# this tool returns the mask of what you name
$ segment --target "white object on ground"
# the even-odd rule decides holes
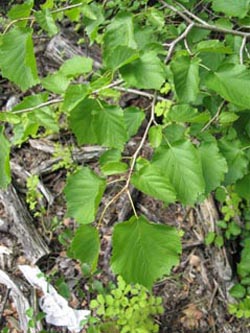
[[[57,292],[54,287],[47,282],[43,274],[37,266],[19,265],[19,268],[27,280],[32,286],[42,290],[43,294],[39,301],[39,304],[42,310],[46,315],[45,319],[47,323],[52,324],[56,326],[63,326],[67,327],[70,331],[75,332],[79,332],[82,328],[81,322],[87,319],[90,314],[90,310],[76,310],[68,306],[68,302],[60,295]]]

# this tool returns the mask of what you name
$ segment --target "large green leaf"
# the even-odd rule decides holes
[[[0,38],[0,68],[2,72],[2,75],[12,81],[20,87],[24,91],[33,86],[39,82],[36,65],[36,62],[34,54],[32,38],[32,29],[26,28],[14,28]]]
[[[161,61],[156,55],[155,52],[147,52],[140,57],[140,59],[136,60],[131,63],[120,68],[120,72],[124,80],[131,86],[144,89],[156,89],[156,90],[160,89],[166,78],[166,72],[164,64]]]
[[[10,166],[9,159],[10,149],[10,145],[8,141],[5,137],[3,133],[4,128],[0,126],[0,173],[0,188],[6,188],[9,183],[10,183],[11,179]]]
[[[106,182],[87,167],[83,167],[76,172],[68,177],[66,185],[64,191],[66,197],[67,205],[67,215],[76,219],[77,222],[81,223],[86,224],[90,223],[94,221],[96,212],[106,186]]]
[[[104,103],[102,105],[94,100],[86,99],[75,107],[72,111],[69,119],[71,128],[76,136],[79,144],[90,143],[94,144],[94,143],[113,148],[117,148],[121,149],[128,138],[128,136],[126,128],[122,109],[116,106],[111,106]]]
[[[93,63],[93,60],[90,58],[76,55],[70,59],[66,60],[60,68],[59,72],[63,75],[67,77],[74,77],[91,72]]]
[[[167,117],[170,121],[179,122],[197,123],[201,123],[205,122],[209,120],[209,114],[208,112],[204,112],[200,113],[194,108],[187,104],[180,104],[178,105],[174,105],[170,110],[167,115]]]
[[[216,142],[209,143],[202,143],[199,149],[201,156],[202,168],[206,186],[205,192],[207,194],[219,186],[224,179],[225,174],[228,170],[226,161],[222,154],[220,153]]]
[[[98,233],[97,229],[89,225],[81,225],[77,230],[71,244],[70,250],[70,254],[76,259],[80,260],[81,264],[87,264],[94,270],[97,264],[99,254],[100,246],[100,242]]]
[[[42,85],[44,88],[57,94],[62,94],[65,92],[68,87],[70,82],[70,78],[66,77],[64,74],[59,71],[56,72],[48,75],[46,77],[42,79]]]
[[[173,73],[175,89],[177,95],[180,102],[185,103],[194,102],[198,96],[199,90],[199,80],[200,82],[199,73],[199,59],[191,59],[190,56],[178,56],[171,64],[171,69]]]
[[[127,283],[139,283],[150,289],[155,281],[165,275],[170,273],[171,268],[178,263],[181,246],[180,238],[177,230],[166,225],[157,224],[149,222],[145,217],[142,216],[138,218],[133,217],[128,221],[117,224],[114,229],[112,241],[113,250],[112,259],[112,268],[115,274],[120,274]]]
[[[116,47],[109,50],[104,54],[104,58],[105,66],[114,70],[116,70],[121,67],[129,63],[130,63],[139,57],[138,53],[136,50],[123,45],[120,45]]]
[[[112,21],[110,25],[108,26],[104,36],[104,52],[108,52],[108,50],[110,50],[115,47],[118,46],[124,45],[130,48],[135,49],[137,48],[137,44],[135,40],[134,34],[133,17],[131,14],[127,13],[122,13],[118,15]]]
[[[63,106],[62,107],[64,111],[69,112],[73,109],[81,102],[85,99],[88,94],[89,90],[89,86],[86,84],[73,84],[68,87],[65,93],[63,104]]]
[[[245,66],[239,65],[225,65],[216,72],[212,73],[207,77],[206,83],[207,87],[213,90],[226,100],[232,103],[242,107],[248,109],[250,108],[250,96],[249,92],[250,88],[250,71],[246,70]]]
[[[134,174],[131,181],[134,186],[141,191],[157,199],[159,199],[167,203],[174,202],[176,199],[176,193],[174,188],[169,179],[163,171],[153,165],[147,165]]]
[[[241,18],[245,17],[249,9],[250,0],[236,0],[238,1],[232,0],[212,0],[213,2],[212,8],[216,11],[219,12],[221,12],[227,15],[228,16],[240,17]]]
[[[98,110],[100,109],[100,105],[95,100],[87,99],[79,103],[74,107],[70,114],[69,119],[69,124],[71,129],[76,136],[78,144],[94,144],[98,143],[97,137],[94,130],[93,124],[93,120],[92,111],[97,109]]]
[[[181,201],[184,204],[194,204],[199,194],[203,193],[205,189],[205,185],[202,171],[202,167],[200,157],[198,152],[196,148],[188,141],[174,143],[170,146],[163,146],[158,148],[155,153],[153,157],[153,164],[160,168],[171,181],[177,194],[177,200]]]
[[[248,170],[248,166],[249,162],[247,157],[245,153],[242,149],[240,141],[236,139],[232,141],[225,138],[222,138],[219,142],[219,147],[222,154],[223,154],[227,161],[228,167],[228,171],[226,175],[225,176],[225,182],[228,186],[228,184],[232,184],[236,181],[242,178],[246,174]]]
[[[93,124],[97,138],[99,144],[109,147],[118,148],[122,149],[124,145],[128,138],[128,136],[125,124],[124,117],[122,109],[117,106],[110,106],[106,105],[102,108],[93,113]]]

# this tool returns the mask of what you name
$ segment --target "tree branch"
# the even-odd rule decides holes
[[[169,47],[168,53],[165,59],[165,64],[167,64],[171,58],[175,47],[177,43],[181,41],[186,38],[186,37],[195,24],[193,22],[189,24],[183,33],[172,42]]]
[[[224,28],[209,24],[201,19],[197,16],[186,9],[183,5],[179,5],[184,10],[182,11],[173,6],[168,4],[164,1],[163,0],[159,0],[161,4],[162,3],[163,7],[167,8],[174,12],[181,17],[189,24],[193,23],[193,26],[199,28],[203,29],[232,35],[237,36],[248,38],[250,38],[250,32],[239,31],[231,29]],[[198,22],[193,22],[196,21]]]

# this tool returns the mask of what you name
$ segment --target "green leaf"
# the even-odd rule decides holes
[[[201,52],[210,53],[231,54],[233,53],[233,52],[231,48],[227,46],[226,48],[224,45],[224,43],[218,40],[212,39],[214,40],[205,40],[198,43],[197,47],[197,51]]]
[[[210,245],[214,242],[216,234],[213,232],[208,232],[208,233],[205,238],[205,243],[206,245]]]
[[[77,222],[81,223],[86,224],[90,223],[94,221],[96,212],[102,197],[106,184],[105,180],[99,177],[92,171],[88,167],[83,167],[76,172],[68,177],[66,185],[64,191],[66,197],[67,205],[67,215],[76,219]]]
[[[4,133],[4,129],[1,125],[0,128],[0,171],[1,169],[0,176],[0,188],[6,188],[9,183],[10,183],[11,179],[10,165],[9,161],[10,149],[10,145],[8,141],[5,137],[3,131]]]
[[[32,111],[28,112],[27,116],[23,115],[25,117],[31,122],[29,123],[35,123],[39,126],[42,126],[55,132],[59,132],[59,127],[57,122],[55,118],[55,115],[54,110],[47,106],[43,107],[39,107],[40,103],[41,104],[47,101],[48,94],[46,93],[42,93],[40,94],[32,95],[25,97],[24,98],[22,102],[21,102],[13,108],[13,111],[16,111],[24,109],[38,106],[34,111]]]
[[[204,186],[205,188],[204,180],[202,172],[202,167],[198,151],[188,140],[183,142],[177,142],[170,146],[162,146],[157,149],[153,157],[153,164],[160,168],[171,181],[175,190],[177,194],[177,200],[179,200],[184,204],[194,204],[200,194],[204,192]]]
[[[236,181],[242,178],[247,173],[248,169],[248,159],[244,152],[241,148],[241,144],[239,140],[234,140],[232,141],[225,138],[222,138],[219,142],[219,147],[221,152],[224,156],[227,161],[228,167],[228,171],[226,175],[225,176],[225,182],[228,186],[228,184],[232,184]]]
[[[114,162],[109,162],[105,164],[101,167],[101,170],[104,175],[112,175],[124,173],[128,170],[128,165],[126,163],[119,161],[112,161]]]
[[[94,129],[93,122],[92,110],[98,109],[99,111],[100,107],[96,100],[87,99],[79,103],[74,107],[70,114],[69,119],[69,125],[73,132],[76,136],[78,144],[97,144],[98,142],[96,134]]]
[[[232,297],[237,298],[243,298],[245,296],[246,292],[246,291],[245,287],[238,283],[239,284],[236,284],[231,288],[229,292]]]
[[[70,250],[70,254],[72,254],[73,258],[78,259],[83,264],[88,264],[94,271],[97,264],[99,254],[100,246],[99,234],[97,229],[89,225],[81,225],[77,230],[71,244]]]
[[[85,74],[91,72],[93,63],[93,60],[90,58],[76,55],[73,58],[66,60],[60,68],[59,73],[60,73],[64,76],[69,77],[76,77],[82,74]]]
[[[238,1],[232,0],[212,0],[213,2],[212,8],[216,11],[219,12],[221,12],[227,15],[228,16],[230,16],[242,18],[246,16],[249,9],[250,0],[236,0]]]
[[[137,44],[135,40],[134,34],[133,17],[131,14],[127,13],[119,13],[115,18],[109,26],[108,26],[104,36],[104,49],[106,53],[108,49],[109,50],[110,50],[115,47],[123,45],[133,49],[137,49]]]
[[[54,0],[47,0],[42,4],[39,6],[43,9],[48,9],[46,8],[51,9],[52,9],[54,5]]]
[[[145,112],[142,110],[138,108],[134,107],[129,107],[125,109],[124,110],[124,117],[125,123],[129,137],[134,136],[138,131],[142,123],[145,118]]]
[[[237,271],[241,278],[244,278],[249,276],[250,274],[250,268],[249,264],[250,260],[250,239],[248,238],[246,238],[244,242],[244,247],[241,253],[241,259],[238,265],[237,266]]]
[[[218,147],[216,142],[207,143],[203,142],[199,148],[199,153],[200,151],[203,173],[204,178],[206,186],[205,187],[205,193],[207,194],[219,186],[224,179],[225,174],[228,170],[227,163],[225,159],[219,151]]]
[[[104,58],[105,66],[114,70],[116,70],[121,67],[125,65],[130,63],[140,57],[137,51],[133,49],[123,45],[119,45],[114,48],[106,50],[108,51],[104,53]]]
[[[180,105],[175,105],[172,107],[167,115],[167,118],[171,121],[178,122],[199,123],[207,122],[209,119],[209,113],[205,112],[200,113],[194,108],[187,104],[178,104]]]
[[[50,74],[46,77],[42,79],[41,83],[44,88],[57,94],[63,94],[66,90],[69,85],[70,81],[70,79],[68,78],[63,74],[59,71],[56,72],[52,74]]]
[[[248,174],[238,181],[236,182],[235,189],[236,193],[243,198],[247,200],[250,200],[250,173],[248,173]]]
[[[112,269],[116,274],[120,274],[127,283],[139,283],[150,289],[155,281],[165,275],[170,273],[171,268],[178,263],[179,257],[181,250],[181,244],[177,230],[166,225],[157,224],[149,222],[145,217],[142,216],[138,218],[133,217],[128,221],[117,224],[114,229],[112,240],[113,249],[112,260]]]
[[[219,116],[219,122],[222,124],[226,124],[231,123],[236,121],[239,117],[236,113],[232,112],[222,112]]]
[[[35,16],[37,22],[43,30],[47,32],[50,37],[51,37],[57,34],[58,33],[58,29],[56,25],[52,15],[48,8],[43,10],[35,12],[34,16]]]
[[[171,64],[171,69],[173,73],[174,82],[175,88],[176,93],[180,102],[185,103],[195,102],[199,92],[199,80],[200,82],[199,73],[199,59],[191,59],[190,56],[179,56],[173,60]]]
[[[73,109],[81,102],[85,99],[88,94],[89,90],[89,86],[86,84],[73,84],[68,87],[65,93],[62,109],[67,112],[69,112]]]
[[[81,11],[84,16],[91,20],[96,20],[97,18],[94,11],[93,11],[91,6],[86,4],[86,6],[85,4],[82,8],[81,6]]]
[[[152,147],[155,148],[159,147],[162,141],[162,136],[163,138],[162,131],[162,127],[159,125],[155,126],[152,126],[149,131],[148,135],[149,137],[149,141]]]
[[[92,3],[88,6],[90,6],[93,13],[95,14],[96,18],[95,20],[88,19],[87,17],[83,17],[83,22],[87,33],[90,39],[91,44],[94,41],[98,34],[98,29],[99,27],[104,21],[105,20],[103,14],[103,6],[95,3]]]
[[[32,38],[32,29],[26,28],[14,28],[0,38],[0,68],[2,72],[2,76],[7,78],[16,84],[24,91],[40,82],[37,73],[36,62],[34,54]]]
[[[30,16],[31,10],[33,6],[34,1],[32,0],[27,0],[22,4],[13,5],[7,14],[10,19],[13,20],[17,20],[21,18],[25,18]],[[20,27],[25,27],[27,24],[28,20],[21,20],[21,21],[14,23]]]
[[[176,200],[176,193],[174,188],[170,180],[163,171],[151,164],[142,168],[137,172],[133,175],[131,181],[134,186],[141,191],[157,199],[159,199],[168,204]]]
[[[165,23],[165,17],[163,11],[157,9],[150,6],[146,12],[147,18],[156,28],[160,30],[164,27]]]
[[[250,71],[246,70],[245,66],[239,65],[224,65],[216,72],[209,74],[207,78],[206,83],[207,87],[213,90],[226,100],[230,102],[243,108],[249,109],[250,105],[250,97],[249,93],[250,85]]]
[[[98,144],[109,147],[114,148],[122,149],[124,144],[128,138],[122,109],[118,107],[105,104],[102,105],[94,100],[86,99],[75,107],[72,111],[69,119],[71,128],[76,136],[79,144],[89,143],[90,144]]]
[[[116,106],[105,105],[105,107],[93,111],[93,117],[94,119],[93,124],[95,131],[98,143],[105,146],[115,148],[122,149],[124,145],[128,138],[128,135],[126,130],[123,112],[120,107]]]
[[[166,72],[164,64],[161,61],[155,54],[156,53],[151,51],[144,54],[139,58],[141,59],[136,60],[131,63],[120,68],[120,72],[123,78],[130,86],[134,86],[138,88],[147,89],[154,89],[159,90],[165,80],[166,76]]]
[[[110,175],[123,173],[127,171],[128,167],[129,166],[125,163],[120,161],[121,159],[121,153],[119,150],[115,149],[111,149],[103,153],[99,160],[101,168],[102,173],[105,175]]]
[[[121,152],[119,150],[115,149],[110,149],[102,154],[99,160],[101,166],[103,166],[108,163],[111,162],[116,162],[120,160],[121,158]]]

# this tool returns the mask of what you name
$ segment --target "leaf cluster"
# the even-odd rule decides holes
[[[89,333],[115,332],[120,333],[133,332],[137,333],[158,332],[159,327],[154,321],[154,316],[156,316],[163,313],[162,300],[160,297],[156,297],[148,293],[147,289],[137,284],[134,285],[126,284],[122,278],[118,275],[118,282],[117,287],[110,292],[110,294],[105,295],[99,294],[95,300],[92,300],[90,306],[95,312],[95,317],[89,320],[93,322],[88,330]]]
[[[249,203],[250,197],[250,117],[250,85],[249,52],[246,41],[250,36],[245,27],[250,10],[250,2],[246,0],[230,1],[218,0],[206,1],[202,6],[196,1],[127,1],[121,2],[116,0],[103,2],[83,0],[61,2],[48,0],[37,9],[33,0],[28,0],[13,6],[8,12],[0,38],[0,75],[16,85],[23,97],[19,104],[0,113],[0,120],[3,124],[0,128],[0,186],[6,188],[11,181],[10,162],[11,147],[20,146],[30,138],[59,132],[66,129],[75,135],[77,146],[90,145],[103,146],[106,150],[99,160],[95,171],[86,165],[71,169],[70,150],[65,152],[63,161],[59,167],[70,168],[64,190],[67,207],[67,216],[74,218],[79,227],[76,232],[70,247],[70,254],[95,271],[100,249],[100,230],[107,210],[123,193],[128,195],[133,213],[129,219],[115,224],[113,229],[111,266],[114,273],[122,275],[126,282],[139,283],[150,289],[156,280],[170,273],[172,267],[177,264],[181,249],[181,242],[178,230],[138,215],[130,193],[130,186],[167,204],[178,201],[184,205],[193,205],[202,201],[211,193],[219,188],[233,186],[239,199]],[[88,45],[96,44],[102,51],[101,63],[97,66],[90,57],[77,55],[67,60],[55,72],[42,75],[38,69],[33,37],[45,32],[50,39],[58,33],[65,18],[79,31],[84,31]],[[148,107],[124,107],[121,98],[125,91],[149,99]],[[228,237],[236,236],[235,226],[232,222],[235,207],[231,207],[232,202],[226,202],[223,212],[230,225]],[[100,210],[105,192],[109,183],[114,181],[119,183],[119,190],[110,201]],[[126,145],[136,137],[136,148],[132,155],[125,159]],[[143,148],[150,147],[152,158],[143,158]],[[6,137],[5,124],[11,125],[13,135]],[[242,263],[248,252],[243,250]],[[66,119],[62,126],[61,117]]]

